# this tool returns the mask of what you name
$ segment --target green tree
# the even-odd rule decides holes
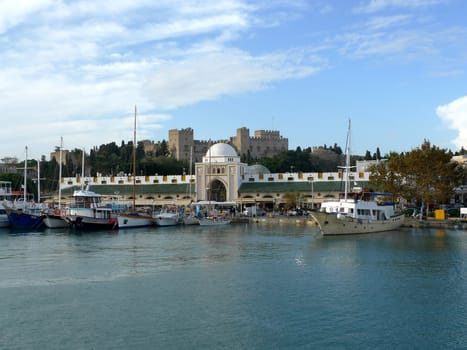
[[[377,189],[394,193],[397,197],[402,197],[409,201],[415,202],[421,204],[428,212],[430,205],[447,203],[449,199],[453,197],[455,188],[465,181],[465,169],[460,165],[452,161],[452,153],[446,150],[431,145],[429,141],[425,141],[420,147],[409,152],[398,154],[394,153],[390,154],[387,161],[374,166],[370,167],[370,181]]]
[[[288,192],[284,193],[283,198],[284,204],[286,209],[292,209],[297,207],[298,205],[299,196],[299,192],[295,191],[291,192]]]

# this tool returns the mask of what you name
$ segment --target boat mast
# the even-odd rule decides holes
[[[58,202],[58,207],[61,208],[61,188],[62,170],[62,155],[63,141],[63,137],[61,137],[59,153],[59,176],[58,193],[58,197],[59,195]]]
[[[344,169],[344,186],[345,184],[344,191],[344,201],[347,202],[349,187],[349,172],[351,167],[350,164],[350,140],[351,124],[351,120],[349,119],[348,129],[346,142],[345,153],[345,159],[346,163],[344,167],[339,167]]]
[[[189,173],[189,193],[190,201],[191,203],[192,191],[192,185],[191,180],[192,172],[193,154],[193,146],[191,146],[190,151],[190,156]]]
[[[81,190],[84,190],[84,166],[85,154],[85,150],[83,147],[82,152],[82,166],[81,183]]]
[[[40,174],[40,160],[37,160],[37,189],[38,193],[37,202],[40,203],[40,179],[41,181]]]
[[[208,178],[208,185],[207,189],[208,193],[208,216],[210,215],[211,207],[211,195],[212,191],[211,184],[211,140],[209,143],[209,153],[208,151],[209,157]]]
[[[136,122],[137,108],[135,104],[134,121],[134,127],[133,154],[133,193],[132,191],[133,199],[133,209],[135,212],[136,208],[136,200],[135,202],[136,194]]]
[[[24,200],[23,204],[24,206],[26,205],[27,197],[26,192],[27,174],[27,154],[28,148],[26,145],[25,149],[25,153],[24,170],[24,177],[23,200]]]

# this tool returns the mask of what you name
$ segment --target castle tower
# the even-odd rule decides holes
[[[169,130],[169,137],[168,144],[170,155],[176,159],[182,161],[190,161],[190,156],[191,150],[194,144],[194,133],[192,128],[186,128],[181,130],[173,129]]]
[[[244,127],[240,128],[238,128],[236,132],[236,136],[232,137],[231,138],[230,142],[236,149],[238,153],[241,157],[245,157],[247,156],[249,149],[251,153],[250,144],[250,132],[248,128]]]

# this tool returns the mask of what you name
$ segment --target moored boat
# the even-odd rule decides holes
[[[103,197],[100,194],[87,190],[75,190],[73,194],[73,200],[70,207],[66,208],[64,218],[70,225],[78,229],[85,230],[114,229],[117,228],[118,223],[117,218],[110,207],[103,206],[101,202]]]
[[[211,202],[201,202],[199,203],[193,203],[194,210],[196,219],[198,220],[198,224],[202,226],[215,226],[226,225],[231,223],[231,218],[225,214],[223,210],[219,212],[218,210],[213,208]],[[222,204],[221,202],[217,204]]]
[[[231,220],[227,218],[214,216],[210,216],[212,217],[204,217],[199,219],[199,225],[204,226],[217,226],[226,225],[231,223]]]
[[[150,215],[146,213],[137,212],[133,212],[127,211],[128,212],[119,213],[117,216],[118,224],[118,228],[133,228],[140,227],[153,226],[156,220]]]
[[[18,198],[8,204],[4,204],[8,217],[10,227],[14,229],[39,229],[44,226],[43,219],[43,215],[41,214],[40,199],[38,195],[39,204],[37,206],[33,200],[28,200],[28,196],[26,188],[27,182],[27,152],[28,148],[26,145],[25,150],[24,173],[22,199]],[[40,176],[38,170],[38,185],[39,187],[39,180]],[[40,194],[40,189],[38,188],[38,194]]]
[[[392,194],[364,191],[358,187],[354,191],[349,193],[350,151],[350,120],[349,122],[346,146],[346,165],[343,167],[344,171],[344,181],[345,189],[338,200],[323,202],[319,211],[312,212],[312,215],[317,222],[323,235],[358,234],[395,230],[403,224],[405,213],[396,211],[396,207],[391,195]]]
[[[9,226],[9,221],[7,211],[5,207],[1,204],[0,205],[0,228],[4,228]]]
[[[47,210],[44,214],[44,223],[47,228],[65,228],[70,226],[70,223],[64,219],[64,211],[62,211],[61,199],[61,195],[62,161],[62,156],[63,140],[61,137],[61,141],[59,151],[59,176],[58,187],[59,185],[58,192],[58,206],[52,210]]]
[[[31,212],[25,211],[21,209],[16,209],[18,210],[13,210],[8,213],[9,224],[12,228],[17,229],[38,229],[42,228],[44,224],[43,221],[43,216],[39,213],[35,214]]]
[[[46,227],[49,228],[65,228],[70,226],[69,222],[65,220],[64,215],[65,217],[65,211],[58,208],[55,208],[55,209],[48,211],[44,214],[43,220]]]
[[[373,192],[361,191],[362,192],[348,193],[346,199],[343,193],[341,199],[337,201],[323,202],[320,211],[313,211],[312,215],[318,223],[323,234],[328,235],[351,234],[358,234],[378,232],[394,230],[400,227],[404,223],[405,213],[395,211],[395,204],[389,198],[390,194]]]
[[[169,205],[165,207],[159,212],[154,215],[155,223],[158,226],[175,226],[182,223],[183,219],[178,207],[174,205]]]
[[[134,131],[133,150],[132,154],[133,160],[133,180],[132,178],[133,202],[132,211],[128,210],[122,211],[117,214],[118,228],[133,228],[142,227],[153,226],[155,222],[154,218],[148,213],[143,212],[135,210],[136,208],[136,114],[136,107],[135,105],[134,120]]]
[[[2,203],[0,203],[0,228],[4,228],[9,226],[9,221],[8,216],[7,209],[3,203],[7,204],[11,199],[12,194],[11,185],[11,181],[0,181],[0,199]]]
[[[199,225],[199,219],[196,217],[192,215],[187,215],[183,216],[183,224],[186,225]]]

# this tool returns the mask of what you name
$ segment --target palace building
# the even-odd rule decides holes
[[[241,158],[258,159],[267,157],[271,157],[280,153],[288,150],[288,139],[281,136],[279,131],[275,131],[257,130],[251,138],[249,128],[244,127],[237,129],[236,135],[227,140],[219,140],[215,143],[226,143],[232,146]],[[171,156],[178,160],[187,161],[191,159],[196,162],[200,161],[206,153],[208,149],[214,142],[206,140],[194,140],[194,132],[192,128],[178,129],[169,130],[169,136],[168,145]]]

